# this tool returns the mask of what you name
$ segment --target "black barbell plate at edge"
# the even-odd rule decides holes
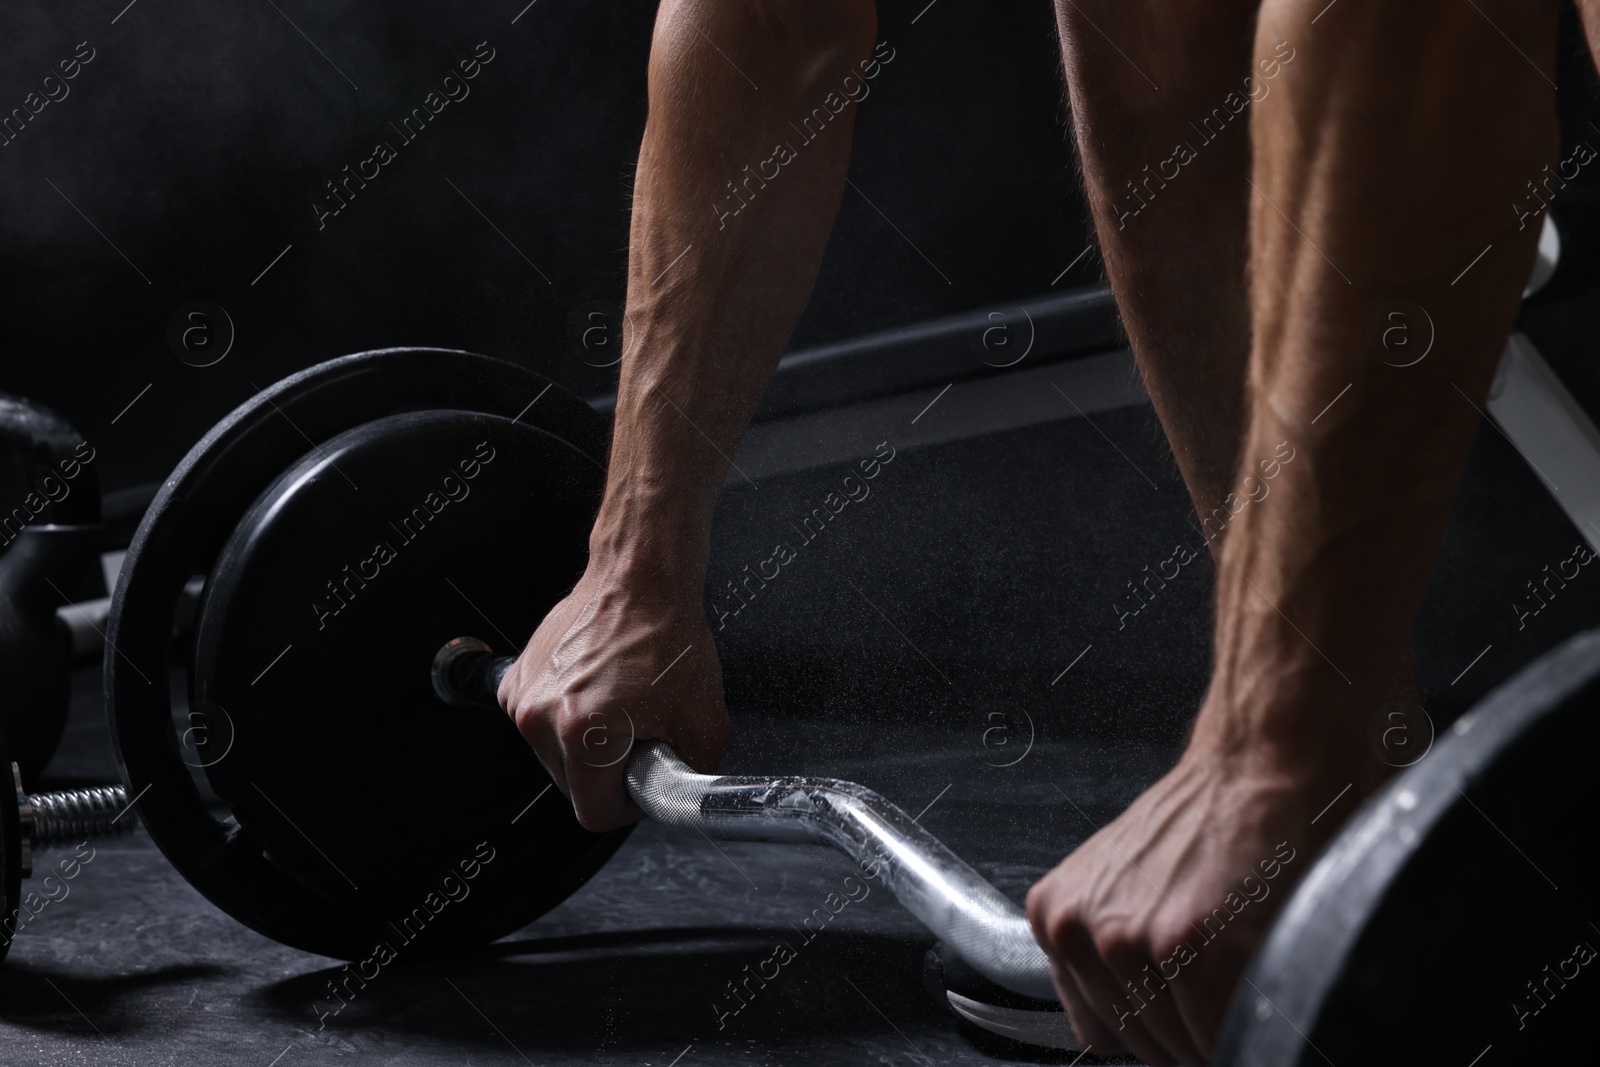
[[[595,462],[551,434],[504,417],[434,410],[377,419],[332,438],[281,475],[240,522],[210,573],[197,619],[192,690],[198,707],[224,709],[198,753],[216,792],[228,801],[243,831],[296,880],[368,914],[369,938],[394,939],[391,922],[408,941],[425,926],[429,943],[472,944],[484,929],[525,924],[533,900],[541,911],[568,894],[568,870],[590,853],[596,836],[579,828],[559,794],[535,805],[550,781],[506,715],[447,706],[435,694],[429,675],[434,652],[466,630],[484,629],[509,648],[523,643],[584,567],[589,516],[604,473]]]
[[[259,807],[221,821],[209,811],[178,745],[168,673],[173,618],[181,589],[192,575],[209,575],[241,519],[283,473],[344,432],[399,413],[439,411],[493,417],[517,441],[552,441],[599,471],[607,436],[605,421],[580,400],[534,373],[488,357],[436,349],[390,349],[343,357],[303,371],[270,387],[228,415],[192,449],[157,494],[130,547],[112,605],[105,666],[106,702],[124,783],[153,839],[188,881],[224,911],[260,932],[298,948],[347,959],[365,958],[396,915],[380,863],[366,888],[340,891],[308,872],[303,856],[278,857],[264,846],[281,838]],[[412,956],[454,950],[502,936],[531,920],[581,885],[620,845],[626,830],[600,835],[557,877],[525,886],[525,893],[479,893],[438,913],[453,916],[405,951]],[[319,823],[344,818],[332,803],[324,811],[312,801],[320,783],[308,777],[304,788],[268,796],[282,808],[286,795],[297,807],[282,813],[315,840],[317,830],[295,818],[295,812]],[[427,779],[397,782],[350,751],[343,787],[366,780],[386,789],[430,791]],[[450,871],[421,872],[402,848],[391,856],[397,887],[409,879],[438,880]],[[598,477],[586,505],[543,518],[586,530],[598,500]],[[205,771],[214,781],[237,793],[228,765],[231,753]],[[514,589],[519,579],[516,560],[496,559],[501,584]],[[528,783],[529,800],[549,781],[533,760]],[[433,797],[441,807],[472,805],[471,791],[464,795]],[[272,726],[254,706],[246,716],[253,730]],[[420,687],[428,692],[427,656],[416,669]],[[522,470],[532,500],[540,472]],[[532,628],[525,624],[510,639],[524,642]],[[243,732],[235,730],[234,745],[250,745]]]
[[[1595,1007],[1600,1004],[1600,957],[1580,966],[1573,961],[1575,945],[1600,946],[1600,682],[1600,630],[1571,639],[1499,687],[1445,733],[1428,756],[1373,795],[1339,832],[1290,898],[1235,991],[1213,1061],[1219,1067],[1292,1067],[1317,1064],[1479,1064],[1555,1062],[1558,1054],[1593,1053]]]

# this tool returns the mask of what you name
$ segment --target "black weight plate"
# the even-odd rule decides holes
[[[434,653],[451,638],[472,633],[514,653],[583,569],[589,521],[604,473],[592,459],[548,433],[503,417],[447,411],[396,415],[357,427],[323,444],[283,474],[243,517],[210,574],[198,618],[192,686],[196,704],[229,726],[200,747],[208,776],[243,828],[290,876],[365,916],[359,943],[393,942],[407,915],[429,920],[406,932],[416,951],[467,946],[517,928],[566,897],[574,887],[571,874],[602,838],[581,828],[558,793],[536,805],[551,781],[505,714],[447,707],[433,692],[429,672]],[[495,856],[464,883],[455,868],[479,853]],[[440,892],[441,879],[454,873],[455,901]],[[430,892],[438,912],[419,911]]]
[[[186,711],[181,689],[174,694],[168,668],[173,623],[184,583],[193,576],[209,574],[242,517],[283,472],[346,430],[398,413],[435,410],[490,414],[547,431],[598,464],[605,452],[605,421],[576,398],[531,372],[484,356],[433,349],[390,349],[335,359],[281,381],[237,408],[188,453],[151,504],[128,552],[111,610],[105,665],[106,700],[123,779],[151,836],[183,875],[216,905],[267,936],[310,951],[357,960],[372,952],[372,915],[366,903],[351,903],[351,890],[329,892],[295,863],[282,863],[265,849],[272,826],[247,810],[243,825],[208,811],[179,742],[173,715]],[[627,835],[622,831],[598,836],[592,849],[569,870],[568,892],[601,865]],[[487,915],[476,933],[458,929],[459,940],[486,939],[517,925],[516,914]],[[526,900],[523,922],[554,901]],[[359,750],[350,752],[350,774],[362,773]],[[441,809],[470,801],[439,795]],[[595,502],[572,522],[587,524]],[[518,577],[507,568],[502,580],[514,585]],[[498,647],[502,636],[480,629]],[[417,791],[429,790],[428,780],[416,781]]]
[[[1235,992],[1212,1063],[1234,1067],[1295,1067],[1331,1063],[1474,1064],[1573,1062],[1593,1054],[1593,1021],[1600,998],[1600,810],[1600,630],[1578,635],[1504,684],[1452,727],[1427,757],[1374,795],[1340,832],[1292,895]]]

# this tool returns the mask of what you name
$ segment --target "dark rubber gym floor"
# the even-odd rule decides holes
[[[869,783],[912,813],[1017,900],[1032,881],[1156,778],[1175,754],[1205,681],[1209,566],[1203,555],[1121,631],[1111,602],[1120,586],[1181,543],[1198,544],[1148,407],[1138,406],[895,453],[863,502],[852,504],[719,633],[737,731],[727,770],[825,773]],[[685,840],[645,824],[590,884],[544,918],[472,959],[385,969],[341,1009],[325,988],[340,964],[269,942],[220,913],[181,880],[144,835],[103,845],[81,875],[18,936],[0,981],[0,1044],[7,1062],[38,1064],[511,1063],[724,1064],[983,1063],[1031,1057],[964,1031],[925,995],[919,972],[930,937],[881,890],[847,907],[737,1014],[724,988],[796,929],[851,869],[825,849]],[[1600,623],[1600,598],[1575,589],[1518,632],[1510,603],[1527,577],[1570,550],[1578,535],[1509,446],[1484,427],[1416,634],[1428,705],[1440,727],[1489,687],[1574,631]],[[712,588],[768,554],[844,475],[844,464],[729,486],[719,515]],[[78,670],[70,733],[42,788],[113,775],[95,669]],[[958,387],[924,418],[958,415]],[[890,443],[910,427],[884,425]]]

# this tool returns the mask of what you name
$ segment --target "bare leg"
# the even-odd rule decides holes
[[[1286,446],[1295,453],[1274,484],[1271,506],[1247,507],[1233,519],[1219,553],[1215,671],[1190,744],[1177,767],[1030,892],[1029,911],[1075,1025],[1100,1050],[1126,1045],[1154,1064],[1201,1061],[1209,1053],[1233,986],[1278,906],[1243,899],[1271,877],[1277,902],[1350,808],[1348,797],[1312,822],[1357,776],[1366,756],[1364,722],[1386,692],[1427,580],[1488,386],[1532,261],[1538,227],[1519,228],[1513,207],[1525,182],[1556,157],[1553,87],[1556,0],[1411,0],[1402,7],[1373,0],[1341,0],[1317,20],[1325,0],[1263,0],[1256,40],[1258,62],[1286,40],[1297,54],[1252,116],[1251,344],[1242,471]],[[1386,304],[1399,298],[1426,308],[1438,332],[1432,355],[1412,367],[1394,368],[1376,359],[1367,332]],[[1227,926],[1209,934],[1201,928],[1221,908]]]
[[[1260,0],[1215,0],[1174,5],[1154,0],[1056,0],[1077,151],[1102,254],[1138,363],[1209,544],[1219,546],[1238,501],[1263,490],[1259,478],[1242,485],[1239,446],[1245,430],[1245,376],[1250,343],[1246,283],[1247,206],[1250,199],[1250,115],[1292,71],[1296,50],[1291,42],[1264,42],[1261,56],[1255,54],[1255,27]],[[1403,715],[1414,715],[1420,704],[1410,647],[1401,655],[1391,697]],[[1365,784],[1376,785],[1386,770],[1375,756]]]
[[[1245,282],[1251,95],[1266,100],[1287,68],[1274,60],[1271,79],[1251,66],[1257,0],[1167,3],[1159,0],[1056,0],[1074,135],[1102,254],[1139,366],[1199,515],[1220,506],[1232,488],[1244,414],[1244,380],[1249,344]]]

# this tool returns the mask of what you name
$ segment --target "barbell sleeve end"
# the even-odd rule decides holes
[[[453,639],[440,648],[433,659],[431,674],[433,689],[439,698],[451,707],[499,710],[498,691],[502,679],[515,661],[515,657],[495,654],[488,644],[474,637],[465,636]]]

